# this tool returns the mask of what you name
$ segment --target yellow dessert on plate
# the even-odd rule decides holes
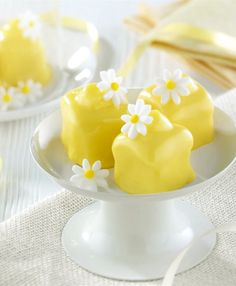
[[[114,70],[110,70],[107,72],[101,72],[102,81],[97,84],[95,83],[91,83],[68,92],[61,100],[62,122],[62,131],[61,138],[68,154],[69,159],[75,163],[81,165],[84,158],[85,158],[92,163],[100,159],[103,168],[110,168],[114,166],[114,161],[111,148],[114,138],[119,134],[122,124],[121,115],[125,113],[127,108],[126,99],[125,97],[126,91],[121,85],[121,78],[116,76]]]
[[[176,124],[172,124],[159,110],[151,110],[151,105],[144,104],[144,100],[140,99],[134,104],[129,104],[128,108],[129,114],[123,115],[121,120],[126,121],[121,130],[123,132],[117,136],[114,141],[112,147],[115,163],[114,169],[115,183],[124,191],[131,194],[147,194],[163,192],[177,189],[194,180],[195,175],[190,163],[190,156],[193,143],[193,138],[191,133],[186,128]]]
[[[0,30],[0,81],[6,82],[9,86],[16,86],[19,81],[25,81],[30,79],[43,85],[47,84],[51,78],[51,69],[47,62],[44,48],[38,36],[40,25],[37,19],[37,17],[29,12],[11,21]]]
[[[213,117],[214,107],[210,96],[204,88],[198,83],[182,73],[180,70],[176,70],[173,74],[168,71],[165,71],[163,79],[159,80],[156,85],[151,85],[140,93],[139,98],[143,99],[145,103],[152,105],[153,109],[157,109],[163,113],[171,122],[184,126],[192,133],[194,140],[193,149],[200,147],[211,142],[214,137]]]

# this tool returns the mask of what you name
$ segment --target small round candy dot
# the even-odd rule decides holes
[[[7,94],[5,94],[2,99],[3,99],[3,102],[7,103],[11,102],[12,98],[11,95]]]
[[[22,93],[27,94],[30,92],[30,89],[28,85],[26,85],[22,87],[21,90]]]
[[[172,90],[176,87],[176,83],[172,80],[167,80],[165,84],[167,89]]]
[[[115,91],[117,91],[119,88],[119,84],[115,82],[112,82],[111,85],[111,89]]]
[[[139,116],[135,114],[133,115],[132,115],[130,120],[132,124],[133,123],[134,124],[138,122],[139,120]]]
[[[84,177],[88,179],[92,179],[94,176],[95,175],[93,170],[89,169],[84,172]]]

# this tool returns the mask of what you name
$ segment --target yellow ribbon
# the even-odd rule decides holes
[[[62,16],[61,19],[61,25],[67,28],[76,29],[87,33],[90,38],[92,42],[92,48],[93,52],[97,53],[99,46],[99,35],[95,25],[90,22],[84,20],[66,16]]]
[[[51,25],[57,25],[58,23],[58,19],[60,20],[59,24],[64,27],[80,31],[80,32],[87,33],[92,43],[91,48],[94,53],[97,53],[99,48],[99,34],[95,25],[88,21],[81,19],[68,16],[58,16],[58,14],[54,12],[47,12],[49,13],[42,14],[40,17],[41,19]]]
[[[204,233],[199,237],[196,237],[191,241],[187,244],[185,248],[181,250],[173,260],[168,269],[165,275],[162,283],[161,286],[172,286],[173,284],[176,273],[182,261],[186,254],[191,248],[194,244],[203,238],[213,233],[222,233],[229,232],[236,233],[236,222],[234,219],[234,221],[227,223],[212,229]]]
[[[236,38],[226,34],[219,32],[198,27],[183,23],[176,23],[174,24],[170,24],[166,26],[153,28],[147,35],[146,34],[130,55],[119,71],[120,75],[125,76],[131,71],[145,50],[151,45],[164,50],[181,55],[199,60],[205,60],[236,68]]]

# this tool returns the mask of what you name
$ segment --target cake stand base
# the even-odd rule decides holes
[[[62,243],[68,256],[83,268],[91,272],[105,277],[122,280],[141,281],[156,279],[163,277],[173,259],[193,238],[199,236],[214,227],[199,211],[189,204],[175,199],[166,201],[145,203],[107,202],[101,202],[95,203],[85,208],[77,213],[71,218],[63,229],[62,238]],[[191,268],[205,259],[211,253],[216,241],[216,234],[211,234],[198,240],[184,258],[178,271],[181,272]]]

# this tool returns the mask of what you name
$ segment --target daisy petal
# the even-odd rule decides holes
[[[175,80],[179,81],[177,80],[181,79],[183,73],[182,72],[180,69],[176,69],[174,72],[174,76]]]
[[[72,176],[71,175],[70,181],[74,183],[79,187],[81,186],[81,181],[82,183],[84,179],[83,175],[79,175],[77,174]]]
[[[179,95],[178,97],[178,94],[176,92],[172,92],[171,96],[173,101],[174,101],[174,103],[178,105],[179,103],[180,105],[181,100]]]
[[[145,115],[144,115],[140,117],[140,121],[146,124],[151,124],[153,120],[153,117]]]
[[[120,90],[116,92],[117,96],[119,96],[121,102],[127,102],[126,96],[125,98],[126,93],[124,88],[120,88]]]
[[[104,95],[103,97],[105,101],[106,101],[110,100],[113,96],[114,92],[113,94],[113,91],[109,90],[111,91],[109,91],[105,94]]]
[[[92,169],[93,171],[97,171],[101,169],[101,162],[102,161],[98,160],[93,164]]]
[[[180,85],[182,86],[177,86],[177,89],[176,89],[179,95],[184,96],[188,96],[190,93],[189,89],[184,86]]]
[[[86,190],[91,191],[97,191],[97,185],[95,181],[96,180],[90,179],[85,179],[83,184],[83,188]]]
[[[138,132],[145,136],[147,134],[147,130],[146,126],[142,123],[138,123],[137,125],[136,123],[136,128]]]
[[[131,123],[126,123],[126,124],[122,126],[121,131],[123,133],[128,133],[129,130],[131,126]]]
[[[147,105],[149,104],[145,105],[144,106],[141,114],[144,115],[149,115],[152,109],[151,105]]]
[[[144,101],[142,99],[138,99],[136,102],[135,107],[135,113],[139,115],[142,110],[144,106]]]
[[[189,77],[183,77],[178,80],[178,84],[183,85],[191,84],[192,81],[191,80]]]
[[[160,95],[167,90],[166,89],[164,86],[159,86],[161,87],[157,87],[152,90],[152,94],[155,95]]]
[[[114,104],[114,105],[119,106],[121,102],[120,97],[116,94],[114,94],[112,100]]]
[[[107,71],[108,79],[110,82],[116,81],[116,74],[114,69],[110,69]]]
[[[135,105],[133,104],[128,104],[128,110],[131,115],[135,114]]]
[[[123,87],[120,87],[119,91],[123,92],[121,93],[123,94],[127,94],[127,89]]]
[[[109,81],[109,79],[108,75],[106,71],[101,71],[100,74],[100,79],[101,77],[102,81],[107,82]]]
[[[130,128],[129,127],[128,136],[130,139],[135,139],[135,137],[136,137],[138,133],[137,134],[136,126],[132,124]]]
[[[96,176],[99,177],[105,178],[109,176],[109,170],[105,169],[100,169],[102,170],[98,170],[96,173]]]
[[[72,177],[71,175],[70,181],[74,183],[77,183],[80,177],[77,175],[73,175]]]
[[[72,167],[72,171],[76,174],[82,174],[83,176],[84,170],[83,172],[83,168],[81,168],[81,167],[77,165],[73,165]]]
[[[106,188],[104,189],[108,188],[108,185],[106,180],[102,179],[96,179],[96,183],[99,187]]]
[[[103,82],[99,82],[97,85],[98,88],[102,91],[104,91],[108,89],[109,87],[109,86],[106,82],[102,81]]]
[[[122,121],[126,122],[126,123],[130,121],[131,116],[127,114],[125,114],[121,116]]]
[[[90,164],[88,160],[87,159],[83,159],[82,164],[83,169],[85,170],[90,169]]]
[[[158,78],[156,79],[157,85],[156,87],[165,85],[166,80],[165,80],[161,78]]]
[[[169,92],[164,93],[161,97],[161,103],[163,104],[167,104],[169,100],[170,97]]]

